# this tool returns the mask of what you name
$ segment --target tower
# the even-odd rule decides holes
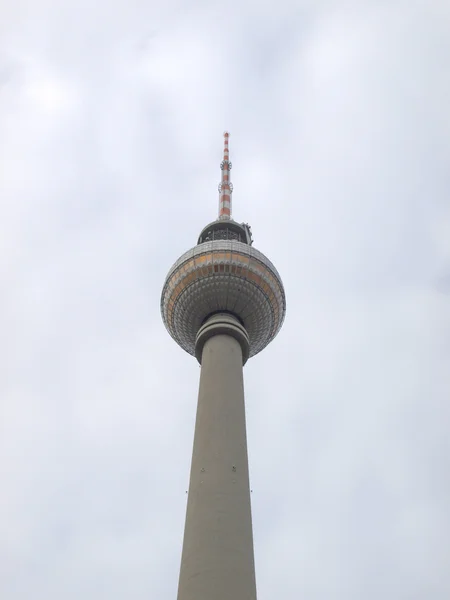
[[[280,276],[270,261],[253,246],[250,226],[233,221],[231,214],[232,185],[230,181],[229,134],[225,132],[221,182],[219,186],[219,217],[201,231],[196,245],[177,260],[168,273],[162,291],[161,310],[164,323],[171,336],[185,350],[196,357],[201,366],[199,391],[178,594],[178,600],[256,600],[256,593],[243,384],[243,367],[248,359],[264,349],[280,330],[284,319],[286,306],[284,289]]]

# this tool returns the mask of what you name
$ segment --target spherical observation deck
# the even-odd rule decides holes
[[[196,336],[203,323],[212,315],[218,313],[229,313],[235,316],[246,329],[250,342],[249,357],[253,356],[262,350],[277,334],[283,323],[286,307],[284,288],[278,272],[269,260],[251,245],[250,227],[230,220],[216,220],[203,229],[196,246],[181,256],[171,268],[166,278],[161,297],[161,313],[166,328],[177,343],[190,354],[195,355]]]

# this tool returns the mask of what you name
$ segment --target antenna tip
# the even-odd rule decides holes
[[[229,137],[229,135],[230,135],[228,131],[225,131],[223,135],[224,135],[225,138]]]

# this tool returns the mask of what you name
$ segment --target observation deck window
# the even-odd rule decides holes
[[[220,229],[212,230],[207,231],[200,239],[200,243],[203,243],[216,240],[232,240],[246,243],[244,236],[237,232],[229,228]]]

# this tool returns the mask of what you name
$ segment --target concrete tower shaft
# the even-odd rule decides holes
[[[199,332],[196,349],[201,355],[201,371],[193,452],[178,593],[178,600],[256,600],[256,591],[245,416],[243,377],[243,352],[248,354],[248,340],[245,330],[237,320],[229,315],[219,314],[210,318]]]

